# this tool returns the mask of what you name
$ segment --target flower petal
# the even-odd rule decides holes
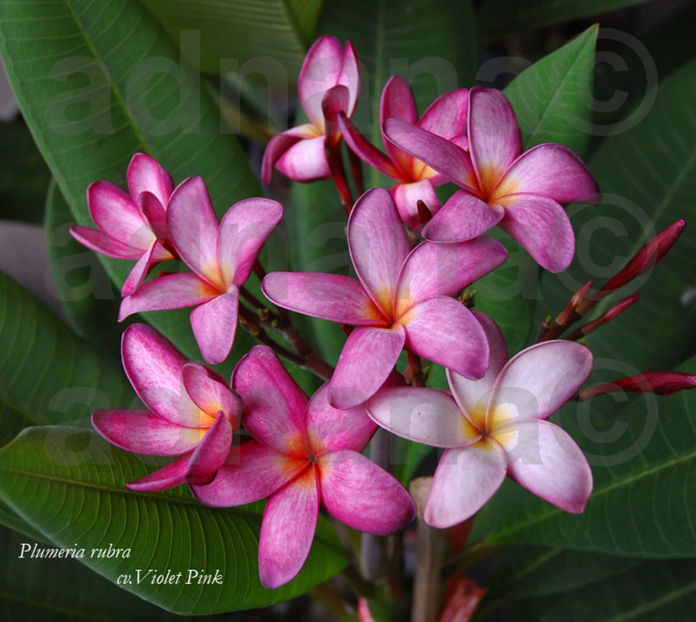
[[[562,207],[555,200],[539,195],[528,195],[520,194],[509,197],[514,199],[514,203],[509,203],[505,210],[505,218],[499,225],[523,246],[540,266],[554,273],[565,270],[570,264],[573,258],[575,247],[575,239],[571,222]]]
[[[539,343],[525,349],[509,360],[502,370],[494,386],[489,404],[489,411],[502,404],[511,404],[515,412],[510,414],[523,419],[545,419],[561,407],[578,389],[587,378],[592,368],[592,355],[589,349],[581,344],[564,340],[555,340]]]
[[[73,238],[88,248],[102,254],[112,257],[122,259],[137,259],[141,257],[143,253],[142,248],[134,248],[126,244],[112,238],[101,231],[79,225],[71,225],[69,231]]]
[[[145,218],[156,236],[162,238],[168,238],[167,224],[166,219],[166,210],[155,194],[146,190],[139,193],[137,202]]]
[[[410,440],[432,446],[449,448],[466,446],[479,439],[480,435],[464,416],[454,400],[445,392],[427,388],[401,387],[386,387],[379,390],[366,404],[367,413],[382,427],[396,435]]]
[[[329,177],[331,173],[325,154],[325,135],[299,141],[286,150],[276,163],[276,168],[287,177],[292,180],[302,182],[308,182]]]
[[[396,324],[391,328],[360,327],[352,331],[345,342],[334,373],[329,384],[329,403],[336,408],[349,409],[363,403],[377,391],[392,371],[405,342],[405,331],[401,325]]]
[[[140,210],[128,194],[110,182],[104,181],[98,181],[91,184],[87,190],[87,198],[89,210],[93,220],[100,230],[110,237],[127,246],[144,250],[149,248],[155,236],[145,220]]]
[[[124,369],[131,384],[139,397],[154,413],[175,424],[193,428],[207,428],[213,423],[213,419],[197,407],[188,396],[182,384],[182,368],[187,361],[174,347],[169,341],[149,326],[142,324],[133,324],[127,328],[123,335],[121,350]]]
[[[140,492],[157,492],[172,488],[186,482],[186,473],[189,459],[191,454],[187,454],[174,461],[141,479],[126,483],[125,486],[132,490]]]
[[[349,449],[362,452],[376,430],[376,425],[367,415],[364,409],[360,407],[344,410],[333,408],[328,401],[328,385],[324,385],[316,391],[308,403],[306,419],[306,434],[313,453],[316,455],[325,451],[333,451],[341,449]]]
[[[512,107],[503,93],[495,89],[473,87],[469,92],[469,121],[468,132],[469,150],[481,187],[492,189],[494,182],[500,178],[508,167],[522,152],[522,144],[520,130]]]
[[[485,410],[491,396],[491,392],[495,382],[508,357],[506,346],[502,332],[492,318],[480,312],[473,311],[474,315],[482,326],[488,340],[490,353],[489,366],[485,376],[477,380],[470,380],[450,370],[446,370],[448,382],[453,396],[462,411],[471,412],[478,410]]]
[[[403,528],[415,517],[415,504],[405,488],[390,474],[356,451],[345,449],[326,453],[318,458],[319,476],[322,503],[329,513],[344,523],[355,529],[376,535],[387,535]]]
[[[395,119],[388,119],[384,125],[384,134],[387,139],[425,163],[452,182],[473,193],[472,185],[475,181],[474,169],[469,155],[459,147],[446,139],[411,124]]]
[[[398,178],[400,174],[399,170],[394,166],[391,160],[364,138],[363,136],[345,115],[339,115],[339,123],[343,137],[351,150],[371,167],[392,178]]]
[[[547,421],[524,421],[511,427],[517,434],[505,436],[514,440],[505,447],[509,466],[508,471],[510,476],[521,485],[540,497],[568,512],[581,514],[591,493],[593,484],[591,470],[587,461],[581,450],[569,435],[557,425]]]
[[[155,240],[148,250],[143,253],[132,269],[122,287],[121,294],[124,298],[128,296],[138,289],[146,277],[149,270],[155,262],[154,259],[157,255],[160,244],[158,240]]]
[[[483,201],[465,191],[456,191],[446,202],[434,217],[423,229],[423,234],[426,239],[438,242],[459,242],[473,239],[481,235],[500,222],[506,212],[500,208],[491,208]]]
[[[224,382],[222,378],[204,366],[190,361],[182,366],[182,379],[184,387],[189,397],[199,408],[212,417],[216,417],[219,411],[225,412],[234,429],[238,427],[242,406],[238,397],[234,395]]]
[[[266,297],[278,306],[311,316],[352,325],[372,325],[383,321],[383,316],[366,293],[359,281],[348,276],[322,273],[300,272],[272,272],[262,280],[262,290]]]
[[[406,330],[406,347],[415,353],[469,378],[482,378],[487,371],[489,360],[489,346],[483,329],[471,312],[461,303],[453,298],[438,296],[414,305],[401,320]]]
[[[231,507],[254,502],[269,496],[306,468],[308,463],[306,459],[294,459],[266,447],[254,441],[249,441],[232,448],[225,462],[212,482],[204,486],[192,485],[192,491],[200,502],[217,507]]]
[[[375,188],[365,193],[355,204],[348,222],[347,236],[350,253],[357,275],[373,301],[386,311],[391,312],[392,298],[402,264],[411,249],[405,230],[389,192],[381,188]]]
[[[465,135],[467,131],[468,105],[468,89],[459,88],[445,93],[437,98],[424,112],[418,124],[421,128],[444,138],[451,139],[461,135]]]
[[[254,347],[240,360],[233,374],[233,387],[244,403],[243,424],[252,436],[261,443],[288,455],[305,456],[302,440],[305,424],[305,411],[308,401],[306,396],[286,371],[271,348],[259,345]]]
[[[142,192],[147,191],[154,195],[165,209],[174,188],[174,184],[170,175],[155,159],[144,153],[137,153],[132,157],[127,170],[127,183],[132,199],[136,202]]]
[[[285,131],[272,137],[265,148],[262,160],[261,171],[262,181],[265,186],[271,184],[272,170],[279,158],[291,147],[300,140],[307,138],[312,138],[317,136],[316,132],[311,124],[305,124]]]
[[[348,109],[350,96],[347,87],[341,85],[337,85],[327,90],[322,100],[322,109],[325,125],[325,135],[333,141],[327,144],[333,144],[339,140],[341,135],[341,129],[339,123],[339,115],[345,115]]]
[[[229,454],[232,441],[233,429],[224,412],[219,412],[215,421],[205,434],[191,455],[188,466],[186,480],[193,484],[206,484],[211,482]]]
[[[511,192],[534,194],[546,196],[560,203],[567,203],[596,198],[599,191],[596,182],[580,157],[567,147],[559,144],[548,143],[535,146],[521,155],[509,168],[500,182],[499,189],[503,192],[509,188]]]
[[[409,228],[415,231],[420,231],[423,226],[418,209],[418,201],[423,201],[431,214],[437,213],[441,205],[430,179],[423,179],[423,180],[410,183],[403,183],[393,186],[390,191],[401,219]]]
[[[417,124],[418,116],[414,95],[407,81],[402,76],[391,76],[385,85],[380,98],[379,111],[380,127],[382,131],[383,141],[391,159],[403,171],[411,170],[414,157],[409,154],[384,137],[384,125],[387,119],[397,119],[413,125]]]
[[[357,55],[351,41],[347,41],[344,48],[341,69],[337,83],[347,87],[349,94],[349,102],[346,114],[350,117],[355,109],[360,90],[360,85],[359,64]]]
[[[487,441],[462,449],[450,449],[444,452],[436,469],[426,503],[424,518],[429,525],[439,528],[449,528],[468,519],[482,507],[501,485],[505,477],[506,471],[505,454],[495,443]]]
[[[178,456],[191,450],[198,445],[206,429],[185,427],[146,411],[123,409],[102,409],[93,413],[91,418],[93,426],[98,433],[115,446],[130,452],[149,455],[170,456]]]
[[[146,311],[174,309],[187,307],[204,303],[220,295],[218,290],[192,273],[183,273],[160,276],[143,284],[134,292],[122,300],[120,307],[118,320],[121,321],[134,313]]]
[[[273,200],[261,198],[252,198],[240,201],[231,206],[221,221],[219,233],[219,255],[224,283],[240,285],[247,280],[257,256],[267,237],[283,217],[283,208],[281,204]]]
[[[209,364],[217,364],[223,362],[229,354],[233,346],[236,333],[239,301],[237,288],[233,284],[228,291],[194,308],[190,315],[191,327],[204,360]]]
[[[330,36],[322,36],[312,45],[306,55],[298,79],[298,93],[302,107],[310,120],[315,126],[323,128],[323,116],[321,106],[322,99],[326,91],[337,84],[344,64],[344,54],[343,47],[336,37]],[[354,80],[353,74],[357,72],[357,62],[354,70],[346,67],[348,72],[344,78],[345,82]]]
[[[400,276],[397,294],[397,308],[400,303],[405,307],[438,295],[450,296],[458,292],[476,280],[502,264],[507,258],[508,254],[504,246],[498,241],[488,237],[480,237],[471,241],[452,244],[439,244],[427,241],[414,248],[405,262]]]
[[[310,469],[273,494],[267,501],[261,527],[258,556],[260,581],[266,588],[277,588],[294,578],[303,566],[311,547],[316,527],[320,498],[314,467]]]
[[[175,247],[183,261],[198,275],[216,285],[222,285],[218,257],[218,236],[219,224],[204,181],[198,176],[186,180],[177,187],[172,195],[167,213],[168,230]]]

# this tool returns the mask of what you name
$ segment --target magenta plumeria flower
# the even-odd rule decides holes
[[[420,231],[423,223],[419,215],[417,204],[419,200],[424,202],[431,214],[437,213],[441,206],[433,187],[449,181],[420,160],[398,147],[386,138],[382,129],[383,142],[387,152],[387,156],[367,141],[344,115],[339,115],[339,121],[343,136],[347,144],[360,158],[385,175],[398,181],[390,190],[402,220],[413,230]],[[395,118],[424,129],[466,148],[468,93],[466,89],[457,89],[444,94],[434,101],[419,119],[414,95],[406,80],[399,76],[392,76],[384,87],[380,101],[380,129],[388,118]]]
[[[305,182],[329,177],[330,171],[325,152],[325,138],[334,139],[338,136],[336,117],[339,111],[350,117],[354,111],[360,88],[358,59],[350,41],[343,47],[335,37],[325,35],[315,42],[306,55],[298,79],[298,92],[301,105],[309,119],[308,123],[292,128],[273,137],[269,142],[264,153],[262,164],[262,180],[265,185],[270,184],[273,165],[289,179]]]
[[[201,484],[210,482],[229,454],[234,430],[239,427],[241,404],[219,376],[201,365],[189,362],[177,351],[171,343],[153,329],[143,324],[134,324],[125,330],[122,341],[122,358],[125,371],[136,393],[149,410],[111,409],[96,411],[92,416],[93,426],[104,438],[121,449],[136,453],[161,456],[179,456],[175,461],[139,480],[125,484],[131,489],[141,491],[160,491],[186,482]]]
[[[139,287],[153,264],[175,257],[168,237],[166,222],[166,211],[174,186],[169,173],[153,158],[143,153],[136,153],[130,161],[127,171],[128,193],[108,181],[100,180],[91,184],[87,191],[87,200],[90,214],[98,229],[77,225],[70,226],[70,232],[75,239],[92,250],[114,258],[137,260],[122,288],[122,295],[127,296]]]
[[[119,321],[136,312],[181,308],[195,306],[190,316],[192,329],[205,361],[211,364],[219,363],[225,360],[233,345],[236,331],[239,299],[239,287],[247,280],[259,251],[269,234],[282,218],[282,207],[278,202],[263,198],[251,198],[240,201],[231,206],[220,223],[215,213],[204,182],[200,177],[193,177],[182,182],[172,195],[167,213],[167,223],[171,239],[179,256],[193,272],[160,276],[144,284],[135,292],[123,300],[120,308]]]
[[[453,143],[421,128],[397,119],[385,121],[385,135],[400,147],[422,160],[462,189],[454,194],[422,231],[427,239],[445,242],[473,239],[497,223],[522,245],[541,266],[553,272],[558,272],[567,268],[573,257],[575,244],[572,226],[561,204],[598,199],[598,189],[594,179],[581,160],[573,151],[560,144],[549,143],[538,145],[523,153],[520,131],[512,107],[500,90],[475,87],[469,91],[468,153]]]
[[[244,403],[243,424],[254,439],[235,448],[211,484],[191,486],[199,500],[209,505],[225,507],[245,504],[268,497],[261,527],[258,558],[260,579],[266,587],[275,588],[293,579],[305,562],[313,540],[320,504],[336,518],[359,530],[378,535],[384,535],[401,529],[413,519],[416,507],[407,492],[396,479],[360,454],[377,428],[363,409],[337,410],[328,405],[326,386],[322,387],[309,400],[283,367],[271,349],[265,346],[255,346],[239,363],[233,375],[233,387]]]
[[[364,194],[356,203],[348,222],[348,243],[352,260],[358,279],[336,274],[273,272],[263,279],[262,288],[267,297],[277,305],[305,314],[358,327],[348,336],[329,386],[329,400],[336,408],[349,408],[364,402],[381,386],[393,368],[403,348],[472,378],[482,377],[488,365],[488,344],[481,326],[465,306],[450,296],[504,262],[508,255],[501,243],[486,237],[459,244],[439,244],[423,242],[411,251],[409,241],[390,194],[385,189],[373,189]]]
[[[365,407],[379,425],[398,435],[412,440],[446,449],[436,470],[425,508],[425,520],[432,526],[446,528],[468,519],[492,496],[507,475],[532,492],[564,510],[574,513],[582,512],[592,489],[591,470],[581,450],[566,432],[546,419],[574,395],[591,371],[592,355],[585,346],[564,340],[543,342],[527,348],[506,362],[507,352],[501,332],[492,320],[477,313],[489,337],[491,353],[489,370],[481,380],[472,381],[448,370],[448,379],[452,395],[434,389],[402,387],[382,389]]]

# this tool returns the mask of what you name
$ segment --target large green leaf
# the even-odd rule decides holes
[[[660,620],[692,620],[694,599],[696,591],[696,563],[693,559],[676,561],[644,562],[631,571],[618,575],[611,579],[590,585],[563,598],[546,611],[544,615],[534,619],[551,622],[583,622],[589,619],[599,622],[608,621],[618,622],[631,621],[654,622]]]
[[[593,15],[644,2],[647,0],[585,0],[581,2],[573,0],[484,0],[477,12],[477,17],[479,32],[484,39],[493,39],[525,29],[531,29]]]
[[[221,132],[220,113],[208,91],[201,87],[200,76],[179,59],[178,49],[163,29],[139,3],[126,0],[107,0],[97,3],[86,0],[61,0],[47,5],[43,0],[0,1],[0,51],[22,111],[37,144],[78,223],[91,225],[85,199],[85,188],[96,179],[107,179],[123,185],[128,161],[134,152],[146,151],[163,163],[176,180],[199,174],[205,179],[217,211],[221,214],[232,202],[260,191],[235,137]],[[147,320],[169,337],[190,358],[199,357],[188,323],[187,311],[147,315]],[[132,264],[104,258],[104,266],[120,287]],[[249,346],[242,334],[230,363]]]
[[[505,89],[505,93],[512,104],[521,128],[525,149],[546,142],[562,143],[583,156],[589,137],[588,131],[593,111],[587,104],[585,95],[592,92],[595,44],[598,28],[596,24],[562,47],[538,61],[515,78]]]
[[[189,58],[196,60],[204,71],[215,73],[234,71],[236,67],[250,61],[248,73],[257,72],[265,76],[273,87],[287,91],[288,87],[292,88],[318,19],[323,0],[236,0],[232,2],[217,0],[140,0],[164,26],[175,41],[181,36],[186,47],[185,37],[195,35],[188,53]]]
[[[49,264],[54,292],[60,300],[63,309],[73,331],[85,339],[112,352],[118,352],[120,337],[124,328],[117,323],[120,295],[94,253],[74,240],[69,232],[69,226],[75,221],[56,183],[51,183],[46,201],[45,218],[45,226],[48,245]]]
[[[64,426],[29,428],[0,452],[0,495],[12,508],[60,547],[85,550],[83,563],[116,583],[122,575],[131,575],[132,583],[123,586],[145,599],[171,611],[183,614],[207,614],[263,606],[285,600],[303,592],[340,571],[346,560],[334,532],[321,520],[310,556],[299,576],[289,584],[276,590],[264,589],[258,580],[257,551],[262,505],[258,504],[236,508],[216,509],[201,505],[185,490],[173,490],[155,494],[136,493],[124,488],[123,483],[142,476],[153,469],[152,459],[148,468],[142,458],[116,449],[102,441],[96,434]],[[153,585],[149,579],[137,583],[138,568],[141,576],[149,570],[174,576],[183,573],[177,583]],[[223,577],[220,584],[186,583],[190,570]],[[112,548],[130,549],[129,556],[92,557],[92,549],[107,549]]]

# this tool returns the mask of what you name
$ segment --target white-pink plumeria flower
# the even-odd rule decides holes
[[[432,526],[446,528],[466,520],[482,507],[503,482],[506,474],[528,490],[568,512],[578,513],[583,510],[592,489],[591,470],[581,450],[566,432],[546,419],[574,395],[592,369],[592,355],[584,345],[564,340],[549,341],[531,346],[507,361],[507,352],[501,332],[492,320],[482,314],[477,314],[489,338],[491,355],[489,371],[482,379],[473,381],[448,371],[451,394],[428,388],[384,387],[367,405],[368,412],[379,425],[398,435],[421,443],[446,448],[436,470],[425,508],[425,520]]]
[[[154,264],[175,257],[174,252],[168,238],[166,219],[166,211],[174,186],[170,175],[155,159],[143,153],[136,153],[130,161],[127,171],[128,193],[110,182],[102,180],[92,183],[87,190],[87,201],[90,214],[98,229],[77,225],[70,226],[70,233],[78,241],[92,250],[114,258],[137,260],[122,288],[122,295],[127,296],[138,288]]]
[[[170,236],[177,253],[193,273],[168,274],[149,281],[123,300],[120,307],[119,322],[135,312],[181,308],[196,306],[190,315],[193,332],[205,361],[211,364],[220,363],[226,359],[233,345],[236,332],[239,300],[239,287],[247,280],[259,251],[270,233],[282,218],[283,208],[278,202],[263,198],[251,198],[240,201],[231,206],[220,223],[214,210],[204,182],[199,176],[183,181],[173,193],[167,213],[167,222]]]
[[[307,53],[298,78],[298,91],[300,102],[309,120],[306,124],[294,127],[275,136],[270,140],[265,150],[262,163],[262,179],[264,184],[270,184],[273,166],[290,179],[305,182],[330,177],[330,169],[325,153],[326,139],[337,139],[339,134],[336,119],[339,110],[350,118],[355,108],[360,88],[358,59],[349,40],[344,47],[334,36],[323,36],[314,43]]]
[[[446,183],[447,179],[418,159],[398,147],[385,137],[383,127],[386,120],[394,118],[417,126],[453,142],[461,147],[466,148],[468,89],[456,89],[440,96],[431,104],[419,119],[414,95],[407,81],[400,76],[392,76],[383,89],[380,101],[380,127],[387,156],[364,138],[345,115],[339,115],[339,122],[344,139],[350,148],[363,160],[380,172],[398,182],[390,190],[400,216],[406,225],[415,231],[420,231],[423,225],[418,209],[418,201],[423,201],[432,215],[442,207],[433,187]]]
[[[451,242],[472,239],[498,224],[522,245],[541,266],[553,272],[558,272],[567,268],[573,258],[575,241],[571,223],[561,204],[579,201],[597,201],[598,188],[591,174],[580,158],[570,148],[554,143],[540,144],[523,153],[520,130],[513,110],[503,93],[494,89],[475,87],[469,91],[468,128],[468,153],[453,143],[424,129],[397,119],[387,119],[384,130],[388,139],[426,163],[460,188],[423,229],[423,235],[432,241]]]
[[[397,479],[360,454],[377,428],[363,409],[339,410],[328,405],[326,385],[318,390],[309,401],[284,368],[271,349],[266,346],[256,346],[238,363],[233,376],[233,387],[244,403],[243,424],[254,440],[244,443],[234,450],[211,484],[191,487],[202,503],[220,507],[238,506],[268,497],[261,527],[258,558],[261,583],[273,589],[293,579],[305,562],[313,540],[320,504],[336,518],[357,529],[377,535],[384,535],[402,529],[415,516],[415,504]]]
[[[160,491],[185,483],[205,484],[211,481],[229,454],[234,431],[239,427],[241,408],[239,400],[219,376],[201,365],[190,362],[177,351],[172,344],[155,330],[143,324],[134,324],[125,330],[122,341],[122,357],[124,369],[135,391],[149,410],[107,409],[96,411],[92,416],[93,426],[101,436],[121,449],[140,454],[163,456],[179,456],[175,461],[139,480],[125,484],[131,489],[141,491]]]

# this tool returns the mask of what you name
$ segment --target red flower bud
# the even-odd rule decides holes
[[[642,393],[651,392],[661,395],[669,395],[678,391],[689,389],[696,387],[696,375],[679,372],[668,371],[664,372],[646,372],[633,376],[620,379],[612,382],[584,388],[579,391],[579,399],[586,400],[604,393],[617,392],[629,392]]]

